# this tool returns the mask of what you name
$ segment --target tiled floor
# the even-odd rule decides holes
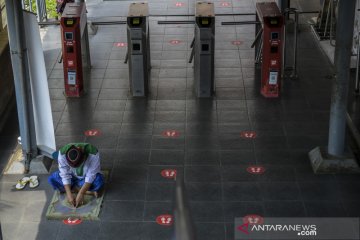
[[[174,181],[161,177],[161,170],[170,168],[184,171],[187,190],[199,240],[233,240],[233,218],[253,214],[269,217],[289,217],[360,216],[360,178],[356,176],[330,175],[313,175],[307,154],[313,147],[326,145],[327,139],[331,84],[328,77],[332,72],[332,68],[305,25],[301,27],[299,58],[299,80],[285,80],[281,97],[277,99],[265,99],[259,93],[259,81],[254,68],[254,52],[250,47],[254,37],[254,26],[221,26],[221,21],[253,20],[253,16],[241,17],[216,17],[216,96],[211,99],[197,99],[193,93],[193,66],[187,62],[190,52],[189,46],[193,36],[193,25],[157,25],[159,19],[184,20],[188,18],[150,18],[152,67],[150,96],[144,99],[134,99],[129,94],[128,68],[124,63],[126,48],[118,47],[115,43],[126,42],[126,29],[124,25],[100,26],[96,35],[90,38],[92,65],[87,94],[79,99],[66,99],[63,95],[63,80],[62,65],[56,62],[60,52],[59,27],[48,27],[42,30],[44,34],[43,43],[48,73],[57,147],[69,142],[84,141],[95,144],[101,152],[103,168],[111,170],[111,175],[99,221],[84,222],[80,225],[69,227],[58,221],[47,221],[44,216],[53,191],[46,182],[47,175],[40,176],[41,183],[38,189],[15,192],[10,189],[20,176],[2,175],[0,182],[0,217],[4,238],[8,240],[23,239],[143,239],[170,240],[173,228],[157,225],[155,220],[158,215],[172,213]],[[130,1],[88,1],[88,16],[95,21],[108,16],[126,16]],[[155,0],[149,2],[151,14],[193,14],[193,1],[182,1],[184,7],[175,7],[175,1]],[[14,116],[0,137],[0,167],[4,166],[6,159],[16,143],[17,131]],[[254,12],[253,1],[231,0],[229,6],[223,6],[222,1],[215,1],[216,13]],[[262,165],[266,171],[260,175],[249,174],[246,169],[251,165]],[[249,130],[256,131],[257,137],[253,139],[240,138],[240,132]],[[89,129],[99,129],[103,135],[96,137],[87,137],[82,133]],[[163,130],[177,130],[181,134],[173,139],[162,136]],[[181,40],[179,45],[170,45],[170,40]],[[241,45],[231,44],[240,39]]]

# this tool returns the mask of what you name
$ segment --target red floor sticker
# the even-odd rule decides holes
[[[252,174],[257,174],[255,175],[263,174],[265,172],[265,168],[261,166],[250,166],[246,169],[248,170],[246,171]]]
[[[90,137],[97,136],[101,135],[101,131],[97,129],[91,129],[84,132],[85,135]]]
[[[185,4],[182,2],[176,2],[175,5],[177,7],[183,7]]]
[[[162,132],[162,136],[167,137],[171,137],[175,138],[173,137],[178,137],[180,136],[180,132],[176,130],[166,130]]]
[[[228,2],[222,2],[221,1],[220,6],[225,7],[229,7],[232,5]]]
[[[259,224],[263,224],[264,222],[264,218],[258,215],[252,214],[248,215],[247,215],[243,217],[243,221],[245,224],[248,223],[251,225]]]
[[[255,131],[244,131],[240,133],[240,136],[243,138],[253,139],[257,137],[257,135]]]
[[[127,43],[125,42],[119,42],[114,44],[116,45],[114,46],[119,47],[126,47],[127,45]]]
[[[239,40],[234,40],[236,41],[232,41],[233,46],[234,45],[238,45],[236,46],[241,45],[243,44],[243,42]]]
[[[156,219],[157,224],[165,226],[171,226],[173,222],[173,216],[168,214],[164,214],[166,215],[159,215]]]
[[[64,224],[69,225],[77,225],[81,223],[82,221],[81,219],[77,218],[72,218],[70,217],[64,220],[63,221]]]
[[[176,169],[165,169],[161,171],[161,173],[162,177],[170,179],[174,179],[176,177],[176,173],[177,173]]]
[[[172,45],[177,45],[181,43],[181,41],[179,40],[171,40],[168,42]]]

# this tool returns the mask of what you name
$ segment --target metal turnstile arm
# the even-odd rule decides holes
[[[129,52],[127,51],[124,62],[124,64],[127,64],[129,56]]]
[[[189,60],[188,64],[189,63],[192,63],[193,57],[194,59],[194,52],[195,54],[194,50],[195,52],[194,47],[195,41],[195,37],[194,37],[190,46],[190,48],[192,48],[191,54]]]
[[[255,39],[251,46],[251,48],[254,48],[258,41],[261,39],[262,35],[263,29],[261,28],[256,35]]]

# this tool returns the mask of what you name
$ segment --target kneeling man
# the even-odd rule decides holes
[[[96,197],[99,197],[99,192],[102,188],[104,184],[104,179],[100,169],[100,160],[99,153],[96,147],[88,143],[71,143],[64,146],[59,150],[58,157],[58,162],[59,170],[54,172],[49,176],[48,180],[55,190],[58,190],[63,193],[65,192],[69,203],[76,207],[77,207],[83,204],[84,194],[92,194]],[[77,192],[76,198],[73,197],[72,191]]]

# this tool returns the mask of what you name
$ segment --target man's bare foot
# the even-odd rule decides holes
[[[92,195],[96,197],[97,199],[99,197],[99,193],[95,191],[86,191],[86,193],[84,194],[88,195]]]

